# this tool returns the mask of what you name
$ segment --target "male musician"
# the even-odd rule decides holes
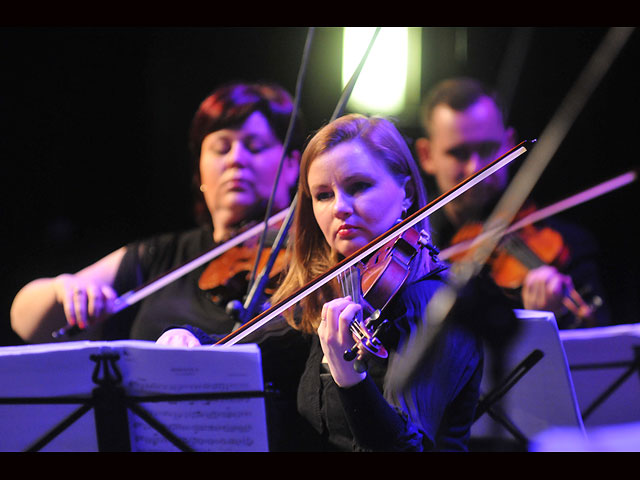
[[[427,175],[427,183],[434,183],[429,190],[433,194],[447,191],[515,146],[515,130],[505,124],[499,101],[496,95],[478,81],[468,78],[453,78],[441,82],[429,93],[423,106],[422,121],[425,137],[416,140],[415,149],[421,167]],[[565,244],[569,245],[570,257],[563,267],[545,265],[528,271],[519,293],[519,302],[514,303],[515,308],[553,311],[561,328],[610,324],[606,305],[594,310],[595,318],[578,318],[568,310],[563,302],[575,284],[582,297],[598,303],[603,297],[601,283],[594,258],[596,246],[589,234],[576,226],[560,223],[557,218],[548,221],[561,233]],[[466,224],[485,221],[508,184],[508,170],[503,168],[454,200],[430,217],[434,243],[441,249],[448,247],[456,233]]]

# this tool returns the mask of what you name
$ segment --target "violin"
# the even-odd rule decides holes
[[[534,227],[534,224],[559,213],[592,200],[637,181],[638,172],[634,169],[614,177],[538,210],[532,205],[521,210],[514,221],[503,233],[503,242],[498,244],[499,249],[488,259],[495,283],[506,289],[517,289],[521,287],[528,271],[545,263],[561,268],[568,260],[569,252],[561,235],[548,227]],[[454,236],[450,246],[441,252],[440,258],[447,261],[458,259],[494,234],[491,230],[482,231],[480,224],[471,224],[464,227]],[[594,324],[593,313],[602,301],[597,296],[588,305],[574,289],[566,292],[563,302],[565,307],[571,311],[578,320],[585,319],[590,323]]]
[[[365,263],[360,262],[338,275],[337,279],[343,294],[348,295],[363,308],[348,326],[356,342],[351,348],[345,351],[343,356],[346,361],[354,361],[353,367],[360,374],[367,369],[367,356],[371,355],[385,359],[389,354],[377,335],[388,325],[388,321],[382,317],[382,311],[400,289],[409,276],[418,253],[424,248],[429,249],[427,275],[432,275],[444,269],[437,256],[439,252],[430,242],[430,236],[425,232],[412,228],[387,243]]]
[[[208,263],[218,258],[238,246],[257,237],[265,228],[265,224],[257,224],[245,230],[229,240],[219,245],[177,268],[161,276],[146,284],[124,293],[115,300],[110,314],[117,313],[137,303],[199,267]],[[288,222],[291,217],[293,210],[289,208],[280,211],[267,219],[266,225],[269,229],[284,222]],[[76,325],[68,325],[52,332],[52,338],[61,338],[79,333],[81,329]],[[214,282],[210,281],[202,284],[214,287]]]
[[[266,240],[268,245],[260,251],[259,239],[255,236],[232,248],[210,262],[200,276],[198,283],[200,289],[209,293],[212,301],[218,304],[223,304],[238,296],[238,292],[246,293],[251,279],[251,274],[254,269],[262,271],[266,266],[272,252],[272,247],[276,232],[275,227],[280,227],[279,223],[274,223],[267,232]],[[272,267],[269,272],[269,276],[264,293],[270,296],[274,290],[278,279],[287,264],[287,253],[285,248],[278,250]],[[259,253],[261,253],[259,260],[256,262]]]
[[[515,296],[522,287],[528,272],[544,265],[554,266],[561,271],[566,267],[570,259],[570,251],[561,234],[548,226],[536,226],[532,224],[528,224],[523,227],[504,235],[488,259],[487,263],[491,276],[496,284]],[[588,304],[575,289],[575,288],[565,290],[563,297],[563,304],[575,317],[580,322],[592,327],[596,323],[594,312],[599,305],[597,297],[592,305]],[[469,242],[480,235],[482,228],[481,224],[472,222],[462,227],[452,238],[451,244],[455,245]],[[514,219],[518,221],[536,212],[535,206],[531,205],[522,209]],[[449,259],[457,262],[465,253],[453,253]]]

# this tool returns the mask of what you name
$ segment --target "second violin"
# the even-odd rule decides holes
[[[571,259],[571,252],[562,235],[549,226],[528,224],[521,228],[505,234],[500,240],[487,262],[491,276],[498,286],[502,287],[512,298],[519,298],[521,290],[529,273],[534,270],[546,265],[554,267],[559,271],[565,271]],[[595,309],[601,304],[600,297],[594,297],[591,304],[587,303],[572,285],[563,289],[562,304],[574,317],[573,326],[596,326]],[[470,245],[482,232],[482,225],[474,223],[466,225],[455,234],[451,242],[454,250],[457,245]],[[535,207],[531,205],[520,211],[514,223],[536,213]],[[468,254],[468,250],[461,249],[456,253],[443,252],[448,260],[456,261]]]

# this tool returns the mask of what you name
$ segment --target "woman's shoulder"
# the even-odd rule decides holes
[[[212,231],[211,227],[194,227],[185,230],[162,232],[144,238],[132,243],[131,245],[160,251],[172,250],[177,251],[188,251],[193,250],[200,251],[204,248],[213,248]]]
[[[127,260],[141,265],[145,271],[152,273],[160,273],[164,270],[173,268],[201,255],[213,247],[212,232],[211,228],[201,227],[196,227],[180,231],[159,233],[130,243],[127,247]]]
[[[412,323],[419,321],[418,319],[422,317],[427,305],[431,300],[439,289],[446,285],[446,268],[435,272],[431,272],[416,279],[405,282],[384,311],[391,317],[397,319],[403,318]]]

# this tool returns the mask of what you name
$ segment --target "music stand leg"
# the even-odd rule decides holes
[[[593,412],[598,407],[609,397],[636,371],[640,374],[640,347],[634,347],[634,358],[632,362],[614,363],[594,366],[592,365],[572,367],[575,370],[579,369],[612,368],[618,366],[627,366],[630,367],[599,396],[594,400],[591,404],[582,414],[583,421],[587,419]]]
[[[543,358],[544,354],[538,349],[536,349],[530,354],[507,375],[503,381],[494,387],[494,389],[484,396],[480,401],[477,408],[474,421],[477,421],[485,412],[489,415],[497,422],[505,428],[514,436],[516,440],[524,445],[528,444],[528,439],[502,412],[497,410],[495,404],[504,397],[509,390],[528,372],[532,369],[535,364]]]
[[[125,397],[124,391],[121,388],[99,387],[94,390],[94,413],[98,443],[98,448],[100,452],[131,452],[127,411],[124,401]]]
[[[183,452],[193,452],[194,450],[176,436],[167,428],[150,415],[145,409],[135,403],[128,401],[127,406],[137,415],[146,422],[159,433]]]
[[[59,435],[92,408],[92,404],[89,402],[78,409],[57,425],[39,440],[25,450],[25,452],[35,452],[39,451],[55,438]]]

